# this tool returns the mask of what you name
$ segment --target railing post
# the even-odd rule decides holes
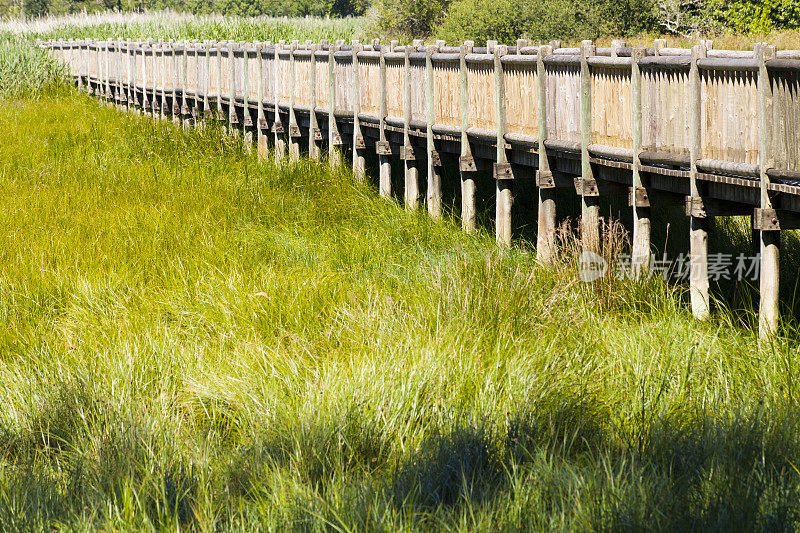
[[[698,173],[696,161],[702,157],[701,120],[701,80],[697,60],[706,56],[705,45],[696,45],[692,47],[689,77],[689,112],[690,196],[687,200],[687,213],[690,217],[690,295],[692,312],[695,318],[702,320],[707,319],[710,313],[708,269],[708,218],[703,206],[701,186],[697,178]]]
[[[167,114],[167,92],[166,85],[167,81],[166,72],[166,47],[163,39],[160,39],[158,47],[160,52],[158,66],[161,89],[161,98],[159,114],[161,120],[166,120]]]
[[[257,74],[258,78],[257,87],[257,92],[259,96],[258,102],[257,131],[257,153],[260,159],[264,160],[268,158],[268,136],[267,134],[268,128],[264,106],[265,93],[264,78],[264,42],[256,43],[257,53]]]
[[[142,44],[142,94],[143,92],[142,103],[143,114],[146,116],[151,110],[151,105],[147,89],[148,81],[147,55],[148,49],[146,42]]]
[[[551,265],[555,264],[557,253],[555,241],[556,229],[555,183],[549,164],[549,158],[545,144],[548,137],[547,116],[547,73],[544,60],[552,51],[552,47],[548,45],[539,46],[537,61],[537,89],[538,99],[537,103],[538,143],[538,168],[536,176],[538,195],[537,261],[543,264]]]
[[[188,63],[189,49],[191,45],[191,41],[184,41],[183,44],[181,75],[181,85],[182,93],[181,108],[182,122],[184,129],[189,129],[191,126],[191,112],[189,108],[187,95],[189,83],[188,82]]]
[[[441,165],[438,154],[435,148],[433,126],[436,120],[435,111],[435,85],[432,55],[438,51],[441,45],[431,45],[426,47],[426,62],[425,67],[426,89],[426,126],[427,184],[427,206],[430,216],[435,219],[441,219],[442,203],[442,192],[441,175],[438,169]]]
[[[160,83],[162,79],[160,72],[161,73],[159,56],[161,52],[161,41],[151,44],[153,70],[152,74],[153,82],[152,111],[153,120],[156,121],[160,119],[161,109],[161,103],[159,100],[159,92],[163,93],[163,88],[161,88]]]
[[[224,121],[224,113],[222,104],[223,90],[222,82],[223,76],[222,62],[223,58],[223,48],[225,44],[225,41],[216,42],[217,50],[217,78],[218,86],[216,103],[217,113],[217,121]]]
[[[337,40],[337,44],[331,44],[329,50],[329,62],[328,66],[329,80],[328,98],[329,102],[328,131],[329,155],[329,163],[332,168],[340,167],[341,163],[341,154],[337,146],[341,145],[342,143],[338,130],[335,113],[336,101],[336,66],[335,53],[340,49],[340,44]]]
[[[236,126],[239,122],[236,110],[236,87],[235,64],[235,49],[238,44],[234,41],[228,41],[229,72],[228,74],[229,80],[229,90],[228,127],[228,135],[235,138],[238,134]]]
[[[206,120],[210,118],[210,105],[209,94],[211,89],[210,85],[211,53],[211,41],[207,39],[204,42],[204,55],[205,77],[203,81],[204,88],[203,103],[203,119]]]
[[[296,101],[296,85],[297,81],[296,74],[296,65],[295,52],[299,45],[299,41],[295,40],[291,43],[289,51],[290,69],[290,81],[289,86],[290,90],[289,115],[289,161],[296,162],[300,160],[300,154],[301,132],[296,117],[295,109]]]
[[[365,152],[366,147],[359,117],[361,110],[360,102],[361,98],[361,83],[360,66],[358,55],[363,49],[363,45],[358,41],[354,39],[352,47],[353,89],[352,103],[354,120],[353,133],[353,171],[355,178],[359,181],[365,180],[366,164]]]
[[[468,74],[467,70],[466,55],[473,52],[474,41],[465,41],[460,48],[459,72],[460,76],[460,115],[461,135],[459,165],[461,188],[461,213],[462,229],[469,233],[475,232],[475,217],[476,213],[475,202],[475,195],[476,189],[474,177],[477,168],[471,152],[468,130],[470,126]]]
[[[583,250],[598,253],[600,249],[600,239],[599,196],[588,149],[592,141],[591,71],[588,64],[588,57],[596,55],[596,47],[589,41],[583,41],[581,45],[581,71],[580,75],[581,89],[581,111],[580,118],[581,140],[581,176],[577,181],[581,199],[581,237]]]
[[[754,211],[754,229],[759,230],[760,240],[760,292],[759,315],[759,338],[766,339],[778,333],[779,320],[779,260],[781,240],[779,221],[769,194],[770,179],[767,172],[775,166],[775,155],[772,125],[773,115],[773,98],[771,82],[766,62],[776,57],[775,47],[760,42],[755,48],[755,53],[759,66],[757,85],[760,188],[760,208]],[[768,220],[773,224],[764,224]]]
[[[386,46],[380,44],[379,73],[379,93],[380,97],[379,110],[379,140],[376,144],[376,151],[378,155],[379,165],[379,193],[381,197],[387,198],[391,196],[391,147],[386,136],[386,123],[385,119],[388,113],[387,70],[385,55],[386,53]]]
[[[309,143],[308,145],[309,157],[314,160],[318,160],[320,156],[320,150],[319,141],[321,137],[316,109],[317,105],[316,52],[321,49],[319,44],[311,44],[310,69],[310,100],[309,123]]]
[[[631,58],[631,96],[632,100],[631,133],[633,153],[632,166],[632,186],[629,194],[629,198],[633,216],[633,238],[631,260],[631,266],[634,276],[639,277],[649,269],[651,256],[650,240],[651,230],[650,208],[649,195],[643,183],[641,176],[641,163],[639,156],[642,151],[642,76],[638,61],[645,56],[645,48],[637,47],[632,49]]]
[[[502,246],[510,245],[512,237],[511,217],[513,202],[513,172],[507,157],[505,136],[507,127],[506,102],[504,71],[501,58],[508,53],[508,47],[504,45],[495,45],[494,53],[495,100],[497,136],[496,141],[496,161],[493,166],[493,172],[496,184],[496,219],[495,224],[496,242]]]
[[[171,54],[172,72],[173,78],[172,87],[172,91],[171,114],[173,123],[178,124],[180,123],[180,107],[178,103],[179,71],[178,57],[176,51],[176,43],[170,39],[169,43]]]
[[[247,154],[252,151],[253,141],[252,131],[253,123],[250,112],[249,81],[249,43],[243,42],[241,43],[243,50],[242,86],[243,118],[242,124],[243,136],[243,148]]]
[[[404,86],[404,122],[403,135],[404,141],[401,154],[401,158],[404,162],[404,177],[405,185],[404,189],[405,205],[408,210],[416,210],[419,195],[418,168],[415,161],[416,157],[411,141],[410,134],[410,130],[412,95],[412,88],[410,72],[410,54],[412,49],[416,51],[416,46],[406,45],[404,48],[404,76],[403,80]]]
[[[280,116],[280,84],[279,51],[286,42],[282,40],[275,44],[274,51],[274,62],[273,66],[274,80],[274,120],[272,130],[275,136],[275,160],[277,164],[282,164],[286,156],[286,144],[284,134],[284,130]]]

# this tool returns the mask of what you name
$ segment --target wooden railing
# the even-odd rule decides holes
[[[780,51],[761,43],[748,53],[711,49],[707,40],[689,50],[669,48],[659,39],[651,48],[629,48],[618,42],[606,49],[584,42],[580,48],[560,48],[558,44],[475,47],[468,42],[460,46],[379,44],[286,43],[71,41],[41,43],[65,64],[78,85],[118,104],[190,123],[205,114],[243,126],[249,143],[256,133],[260,153],[267,154],[269,140],[276,158],[299,158],[302,144],[314,158],[326,144],[331,163],[339,165],[343,148],[351,153],[355,175],[364,177],[367,150],[378,155],[381,195],[391,194],[391,158],[398,155],[404,166],[404,200],[411,209],[418,204],[420,168],[427,170],[426,204],[433,217],[441,214],[441,164],[450,156],[462,177],[462,221],[466,230],[474,229],[474,172],[488,168],[497,180],[496,232],[499,243],[510,243],[514,179],[535,177],[539,193],[538,258],[544,262],[555,261],[555,187],[573,187],[582,202],[582,240],[587,251],[599,248],[599,195],[625,193],[634,212],[633,268],[646,269],[650,258],[650,206],[680,200],[691,220],[692,310],[700,319],[708,315],[707,220],[715,215],[750,214],[761,239],[761,334],[775,333],[778,321],[778,252],[781,230],[797,228],[800,205],[800,51]]]

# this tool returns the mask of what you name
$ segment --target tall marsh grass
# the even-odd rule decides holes
[[[800,445],[796,344],[787,337],[760,351],[752,332],[728,326],[724,316],[705,324],[694,322],[672,290],[657,281],[634,283],[607,278],[595,286],[579,282],[565,232],[563,261],[557,269],[540,268],[525,246],[500,252],[487,232],[466,236],[452,219],[438,223],[383,199],[348,174],[305,162],[280,169],[240,150],[211,127],[192,133],[97,106],[84,96],[0,104],[0,129],[15,132],[0,145],[0,485],[0,529],[211,530],[565,530],[789,530],[798,527]]]
[[[0,100],[22,97],[33,97],[64,86],[64,69],[56,60],[50,57],[42,50],[36,47],[27,39],[8,33],[0,33]]]

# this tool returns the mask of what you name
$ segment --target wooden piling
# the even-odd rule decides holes
[[[549,45],[539,46],[537,61],[538,128],[538,167],[536,178],[538,194],[537,262],[548,265],[554,265],[557,259],[556,236],[556,222],[555,183],[550,166],[549,157],[545,142],[548,138],[547,117],[548,98],[547,93],[547,71],[543,60],[552,53],[552,47]]]
[[[387,73],[386,58],[385,60],[386,46],[380,45],[379,82],[380,103],[379,116],[379,140],[376,146],[376,151],[378,155],[379,165],[379,193],[381,197],[387,198],[391,196],[391,148],[386,136],[386,124],[385,120],[388,110]]]
[[[513,202],[513,174],[506,152],[506,142],[505,137],[507,125],[507,117],[504,72],[501,58],[508,53],[508,47],[504,45],[496,45],[493,52],[494,56],[495,98],[497,132],[496,145],[496,161],[493,166],[496,189],[496,215],[495,219],[496,241],[502,246],[510,246],[512,235],[511,218]]]
[[[435,122],[435,93],[432,55],[439,50],[440,45],[431,45],[426,47],[425,79],[426,83],[426,142],[427,176],[427,206],[430,216],[435,219],[440,219],[442,210],[442,188],[439,155],[435,148],[433,126]]]
[[[280,165],[285,162],[286,154],[286,148],[285,133],[280,115],[280,80],[279,51],[286,42],[282,40],[275,44],[274,51],[273,73],[274,91],[273,89],[274,115],[274,120],[272,130],[275,136],[274,141],[274,155],[276,163]]]
[[[412,90],[410,70],[410,55],[412,48],[411,44],[404,47],[404,74],[403,81],[405,89],[404,94],[404,115],[403,138],[403,147],[401,153],[401,158],[404,163],[404,196],[406,209],[413,211],[417,209],[419,194],[419,171],[416,162],[416,153],[411,142],[410,131],[410,125],[412,114],[411,106],[412,104]]]
[[[474,41],[467,41],[461,44],[459,58],[460,92],[460,124],[461,134],[459,166],[461,185],[461,213],[462,229],[468,233],[473,233],[475,229],[475,218],[476,214],[475,199],[476,187],[474,177],[477,170],[476,164],[472,154],[468,133],[470,125],[468,76],[466,60],[466,55],[473,53]]]
[[[264,105],[265,94],[264,75],[264,52],[264,43],[256,42],[257,58],[256,70],[258,78],[257,85],[258,102],[257,121],[257,154],[260,159],[264,160],[268,158],[268,146],[267,123]]]
[[[336,95],[336,64],[335,53],[339,50],[340,46],[338,42],[329,46],[328,71],[328,101],[329,105],[328,122],[328,133],[329,163],[332,168],[336,168],[341,166],[341,153],[339,147],[342,143],[341,137],[338,130],[335,113]]]
[[[291,44],[289,50],[289,70],[290,78],[289,87],[290,91],[289,114],[289,161],[296,162],[300,160],[300,154],[301,134],[295,113],[296,97],[296,69],[295,52],[299,45],[299,41],[295,40]]]
[[[243,119],[242,123],[243,139],[243,147],[246,153],[251,153],[253,145],[253,123],[250,111],[250,90],[249,67],[249,52],[247,43],[241,43],[243,50],[242,75],[242,97]]]
[[[687,200],[687,209],[690,220],[690,296],[692,312],[695,318],[702,320],[708,319],[710,312],[708,266],[708,216],[703,204],[703,197],[696,163],[702,156],[701,120],[702,92],[700,72],[697,64],[698,60],[706,56],[705,45],[694,45],[691,52],[691,63],[689,75],[689,112],[690,194]]]
[[[191,45],[190,41],[183,41],[183,50],[181,60],[181,91],[182,95],[181,102],[181,110],[180,108],[182,124],[184,129],[190,129],[192,125],[190,110],[189,108],[187,95],[188,89],[188,61],[189,49]]]
[[[775,167],[775,141],[772,134],[773,100],[772,86],[766,62],[776,57],[775,47],[760,42],[754,49],[759,66],[757,86],[760,196],[760,209],[756,209],[754,229],[759,229],[760,239],[760,292],[759,315],[759,339],[767,339],[778,333],[779,319],[779,260],[781,240],[779,221],[769,194],[770,179],[767,171]]]
[[[649,269],[651,257],[650,239],[651,231],[650,206],[648,190],[644,187],[641,175],[641,162],[639,155],[642,151],[642,76],[638,61],[645,57],[645,49],[641,47],[632,49],[631,58],[631,95],[632,101],[631,134],[633,151],[632,170],[632,185],[629,196],[633,214],[633,238],[631,258],[631,266],[633,275],[637,277],[641,276]]]
[[[317,113],[316,109],[318,104],[317,93],[316,68],[316,54],[320,49],[320,45],[316,44],[311,44],[310,71],[310,105],[309,128],[309,146],[308,144],[309,157],[313,160],[319,160],[321,151],[320,147],[321,133],[319,126]]]
[[[358,41],[354,39],[352,47],[353,89],[352,97],[353,121],[352,169],[355,177],[359,182],[365,180],[366,164],[366,145],[364,135],[361,126],[361,121],[359,117],[361,110],[361,73],[358,55],[363,49],[363,45]]]
[[[589,41],[584,41],[581,45],[581,68],[580,79],[581,93],[580,97],[581,109],[580,119],[581,141],[581,176],[578,181],[578,186],[581,199],[581,238],[583,250],[596,253],[600,253],[600,232],[599,195],[588,148],[592,141],[592,112],[591,89],[591,72],[588,62],[588,58],[596,55],[596,47]]]

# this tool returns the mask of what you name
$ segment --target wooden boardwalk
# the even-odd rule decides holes
[[[317,159],[325,148],[332,165],[342,164],[342,152],[349,153],[356,176],[364,178],[367,151],[378,155],[380,194],[391,195],[391,159],[403,161],[405,203],[413,210],[420,201],[420,176],[427,178],[425,205],[433,217],[441,216],[441,165],[457,164],[461,174],[463,227],[472,232],[475,224],[475,171],[491,170],[496,182],[496,237],[503,246],[510,243],[514,180],[534,178],[538,189],[537,259],[545,263],[555,261],[556,187],[572,188],[581,201],[581,237],[585,251],[598,250],[600,239],[599,195],[626,195],[634,217],[632,266],[643,271],[651,263],[650,211],[660,206],[683,204],[690,219],[690,285],[692,312],[700,319],[709,316],[708,221],[713,216],[750,215],[761,242],[759,334],[769,336],[778,326],[778,262],[781,231],[800,226],[800,51],[781,51],[762,43],[747,53],[712,49],[708,41],[687,49],[667,48],[661,39],[648,48],[630,48],[617,41],[611,48],[598,48],[586,41],[578,48],[561,48],[556,41],[545,46],[491,44],[487,47],[431,45],[314,43],[152,42],[68,40],[40,43],[64,63],[78,86],[121,107],[182,121],[187,125],[207,115],[243,127],[247,143],[257,142],[259,153],[267,157],[269,144],[276,159],[298,159],[302,150]]]

